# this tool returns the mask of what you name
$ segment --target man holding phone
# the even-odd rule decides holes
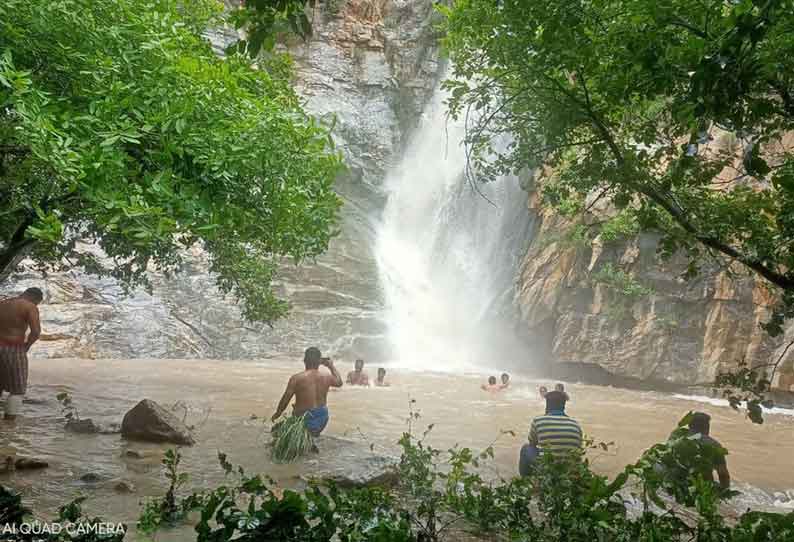
[[[305,422],[306,427],[313,436],[318,436],[325,428],[329,420],[329,414],[327,406],[327,394],[330,387],[341,387],[343,383],[342,377],[329,358],[323,358],[319,349],[315,347],[310,347],[305,352],[304,358],[305,370],[294,375],[289,379],[286,389],[271,420],[275,422],[284,412],[294,396],[293,416],[300,416],[306,413]],[[329,369],[330,375],[319,370],[321,364]]]

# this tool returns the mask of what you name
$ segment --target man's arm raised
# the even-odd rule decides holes
[[[38,309],[36,305],[31,304],[27,317],[28,325],[30,329],[25,345],[26,351],[29,351],[32,345],[40,338],[41,332],[40,318]]]
[[[327,358],[321,362],[331,371],[331,387],[340,387],[343,385],[343,381],[341,375],[335,367],[333,361]]]
[[[279,418],[287,407],[288,407],[291,400],[295,393],[295,378],[294,376],[289,379],[287,386],[283,395],[279,403],[276,411],[272,417],[270,421],[275,422]]]

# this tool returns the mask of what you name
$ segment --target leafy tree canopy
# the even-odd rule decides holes
[[[242,299],[245,318],[267,322],[284,314],[287,304],[276,297],[270,286],[279,260],[287,256],[297,262],[323,252],[333,234],[340,202],[331,187],[340,162],[326,130],[305,114],[289,83],[289,59],[272,54],[258,71],[241,54],[219,59],[201,34],[220,14],[220,5],[210,0],[3,0],[0,28],[0,273],[7,275],[25,253],[43,266],[80,265],[93,272],[110,274],[128,285],[146,284],[146,268],[154,267],[168,273],[178,269],[184,248],[199,245],[206,250],[221,290]],[[109,259],[96,257],[82,242],[97,244]]]
[[[231,53],[236,52],[247,54],[255,58],[263,52],[268,53],[272,52],[277,42],[277,36],[281,33],[295,34],[306,40],[312,35],[312,27],[306,12],[307,8],[313,8],[317,0],[231,0],[235,4],[228,17],[237,29],[242,29],[247,37],[230,45],[227,51]]]
[[[660,251],[666,256],[683,250],[691,257],[690,276],[707,257],[741,264],[781,292],[785,303],[767,327],[771,333],[780,333],[783,316],[794,316],[794,166],[792,136],[794,129],[794,3],[790,0],[554,0],[543,2],[520,0],[456,0],[444,11],[445,43],[454,67],[453,77],[448,83],[451,113],[470,118],[467,142],[476,175],[487,181],[502,173],[548,165],[554,173],[544,184],[546,200],[581,215],[597,200],[610,203],[642,229],[661,232]],[[512,142],[505,148],[492,144],[506,133]]]

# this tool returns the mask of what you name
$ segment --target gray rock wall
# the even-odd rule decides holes
[[[44,334],[33,355],[40,357],[199,358],[257,358],[286,353],[299,354],[309,343],[345,357],[378,355],[383,329],[375,265],[370,252],[373,218],[384,204],[379,186],[385,172],[398,158],[408,132],[414,126],[440,74],[432,0],[337,0],[318,4],[312,14],[314,33],[310,41],[287,43],[295,59],[296,87],[306,100],[306,110],[325,118],[336,117],[335,139],[350,169],[339,181],[338,190],[346,202],[342,212],[342,234],[333,241],[327,254],[298,268],[284,265],[279,289],[294,306],[291,315],[271,328],[244,323],[233,300],[219,295],[200,250],[190,252],[184,272],[170,279],[152,271],[153,292],[134,291],[129,296],[113,280],[93,278],[77,270],[43,276],[25,265],[12,280],[0,286],[0,295],[12,294],[34,284],[42,286],[47,295],[41,308]],[[227,29],[209,36],[218,49],[235,34]]]
[[[542,205],[538,193],[531,188],[528,209],[536,218],[537,230],[517,278],[517,303],[528,340],[545,363],[583,363],[596,365],[617,376],[690,385],[711,383],[719,372],[735,368],[742,360],[751,365],[765,364],[778,359],[794,336],[793,328],[784,337],[772,338],[759,326],[769,317],[775,299],[762,283],[739,268],[728,270],[706,266],[695,280],[687,281],[680,277],[686,269],[684,260],[661,261],[656,253],[657,239],[649,234],[608,243],[578,244],[566,236],[573,225]],[[629,272],[637,283],[651,292],[646,295],[627,297],[593,278],[607,263]],[[789,351],[773,384],[787,391],[794,381],[789,375],[794,374],[794,352]],[[602,218],[610,212],[606,209],[596,209]]]

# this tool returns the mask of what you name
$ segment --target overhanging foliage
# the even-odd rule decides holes
[[[3,0],[0,32],[0,276],[6,275],[26,253],[43,266],[79,265],[91,271],[110,274],[128,285],[143,284],[150,266],[170,273],[179,268],[183,248],[199,245],[206,249],[221,290],[241,298],[245,318],[267,322],[284,314],[288,306],[270,288],[279,261],[286,256],[297,262],[324,252],[334,231],[340,202],[331,186],[341,163],[326,130],[305,113],[289,83],[289,62],[286,56],[271,55],[257,71],[242,54],[217,59],[201,33],[220,16],[220,4],[210,0]],[[110,265],[80,244],[84,241],[97,244],[111,261]]]
[[[455,69],[448,83],[451,113],[470,119],[467,143],[477,178],[488,181],[500,174],[544,165],[553,168],[555,178],[546,184],[545,198],[553,204],[583,213],[593,205],[593,198],[610,203],[640,228],[662,233],[659,251],[665,256],[683,250],[690,256],[689,277],[709,258],[741,264],[782,295],[785,302],[767,329],[779,334],[783,316],[794,315],[794,163],[791,140],[794,123],[794,5],[790,0],[709,0],[704,2],[632,0],[499,1],[455,0],[450,7],[439,7],[446,16],[444,41]],[[506,133],[514,142],[501,154],[491,143]]]

